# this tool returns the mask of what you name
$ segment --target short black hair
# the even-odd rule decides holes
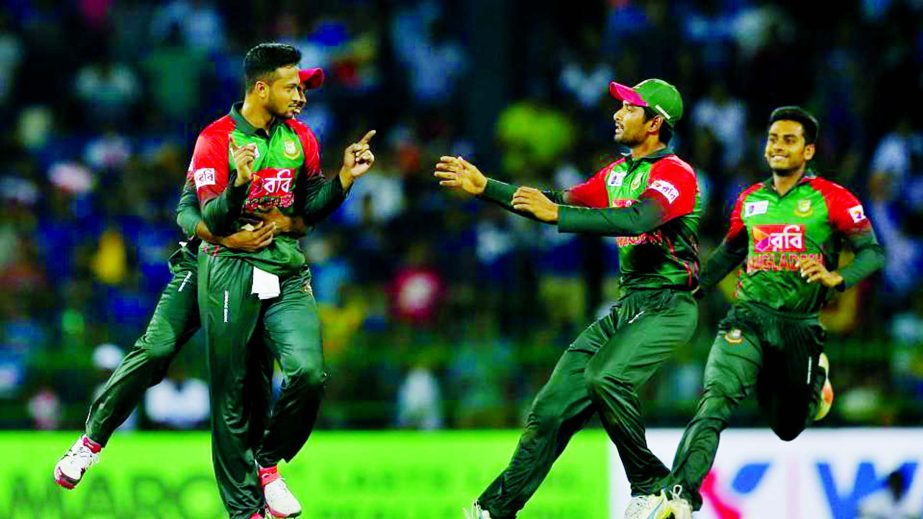
[[[291,45],[279,43],[261,43],[250,49],[244,57],[244,70],[246,90],[251,90],[256,82],[260,80],[271,82],[276,68],[293,65],[297,66],[301,59],[301,52]]]
[[[819,130],[819,122],[810,112],[798,106],[783,106],[773,110],[768,121],[770,126],[777,121],[784,120],[788,120],[797,122],[801,124],[806,144],[813,144],[816,142]]]
[[[645,123],[656,116],[660,116],[663,120],[659,132],[659,141],[662,143],[668,146],[673,136],[673,129],[663,117],[663,115],[655,111],[649,107],[642,107],[645,115]]]

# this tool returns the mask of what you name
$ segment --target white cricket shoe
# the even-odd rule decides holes
[[[624,519],[667,519],[670,515],[669,501],[665,493],[662,489],[658,494],[632,497],[626,509]]]
[[[693,508],[690,502],[682,497],[682,487],[679,485],[675,485],[671,491],[672,496],[669,503],[670,509],[673,514],[674,519],[692,519]]]
[[[283,479],[278,473],[277,469],[274,466],[272,469],[260,469],[260,480],[263,487],[264,497],[270,517],[278,519],[298,517],[302,512],[302,508],[299,502],[288,488]]]
[[[486,510],[482,509],[477,501],[475,501],[470,509],[463,509],[465,514],[465,519],[491,519],[490,513]]]
[[[819,357],[818,366],[825,368],[826,378],[821,393],[821,397],[814,420],[817,421],[821,420],[828,414],[832,407],[834,396],[834,392],[830,376],[830,366],[829,359],[825,353],[821,353]]]
[[[77,441],[58,462],[55,467],[54,472],[55,481],[60,486],[66,489],[73,489],[81,480],[86,471],[94,464],[98,461],[98,452],[102,448],[87,437],[83,435]]]

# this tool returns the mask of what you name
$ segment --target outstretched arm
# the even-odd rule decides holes
[[[531,188],[521,188],[489,178],[480,171],[477,167],[461,157],[442,156],[435,167],[434,176],[440,180],[439,185],[475,196],[498,205],[505,209],[525,217],[538,221],[545,221],[528,211],[524,211],[514,207],[514,196],[518,189],[533,189]],[[567,191],[539,191],[549,199],[559,204],[567,202]]]

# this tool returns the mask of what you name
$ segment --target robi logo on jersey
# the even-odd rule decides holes
[[[294,200],[293,190],[294,174],[293,170],[288,168],[284,169],[267,168],[254,173],[247,201],[244,205],[244,209],[251,212],[258,210],[266,210],[273,206],[284,207],[290,207]]]
[[[794,224],[790,225],[782,224],[775,224],[773,225],[754,225],[752,228],[752,236],[754,244],[754,251],[759,253],[766,252],[803,252],[806,250],[804,237],[805,231],[805,226],[800,224]]]

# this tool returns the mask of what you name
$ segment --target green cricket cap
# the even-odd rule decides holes
[[[631,88],[613,81],[609,85],[609,92],[612,97],[620,101],[627,102],[633,105],[649,108],[663,117],[666,122],[672,127],[683,116],[683,103],[681,95],[673,85],[660,79],[647,79]]]

